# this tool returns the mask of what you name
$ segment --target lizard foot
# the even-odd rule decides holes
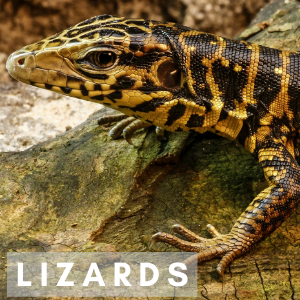
[[[172,232],[178,233],[187,239],[188,241],[179,238],[169,233],[159,232],[153,235],[148,246],[150,247],[157,242],[164,242],[184,251],[193,252],[199,252],[196,256],[191,258],[191,261],[197,259],[198,263],[199,263],[211,260],[215,258],[222,258],[217,267],[217,271],[223,281],[224,277],[224,273],[228,265],[236,258],[247,252],[249,248],[244,236],[242,240],[240,235],[231,233],[223,235],[218,232],[213,225],[207,225],[207,229],[213,238],[209,239],[201,237],[181,225],[177,224],[172,227]],[[189,261],[185,262],[189,264]]]
[[[133,145],[132,140],[132,136],[135,132],[136,131],[140,129],[145,128],[152,126],[151,124],[142,121],[133,117],[129,117],[123,114],[117,114],[119,115],[115,115],[104,117],[102,117],[98,119],[98,125],[102,125],[111,123],[115,122],[119,122],[109,131],[109,136],[113,138],[113,139],[117,139],[118,138],[123,134],[123,136],[129,144]],[[163,141],[165,141],[164,132],[164,130],[159,127],[156,127],[156,133],[159,139]]]

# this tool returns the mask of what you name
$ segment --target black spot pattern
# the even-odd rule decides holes
[[[117,77],[117,81],[113,86],[112,84],[111,89],[129,89],[133,87],[136,81],[136,79],[128,76],[122,76],[118,78]]]
[[[166,102],[166,99],[164,98],[154,98],[154,99],[142,103],[137,105],[133,108],[131,108],[134,112],[138,111],[139,112],[153,112],[157,109],[156,108],[162,105]]]
[[[117,99],[121,99],[122,97],[122,92],[117,90],[118,91],[113,92],[108,95],[105,96],[111,100],[111,101],[115,103]]]
[[[73,90],[70,88],[64,87],[60,87],[60,89],[61,89],[63,93],[68,94]]]
[[[184,104],[178,103],[176,105],[172,106],[170,110],[169,110],[167,122],[164,124],[167,126],[171,126],[173,123],[184,115],[186,108],[186,106]]]
[[[80,87],[81,92],[83,96],[88,96],[89,93],[85,86],[82,84]]]
[[[196,114],[192,114],[189,119],[186,125],[188,127],[202,127],[205,117],[204,115],[202,116],[200,116]]]
[[[45,88],[49,90],[51,90],[53,86],[53,85],[45,83]]]
[[[98,95],[96,96],[92,96],[91,98],[92,100],[103,101],[104,100],[104,96],[102,95]]]

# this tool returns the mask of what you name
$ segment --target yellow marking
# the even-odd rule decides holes
[[[251,55],[250,64],[248,68],[247,67],[248,78],[247,83],[245,87],[242,92],[242,94],[243,102],[247,104],[256,104],[256,100],[253,95],[254,89],[254,84],[256,76],[258,71],[259,53],[259,46],[255,44],[250,45],[246,44],[247,48],[252,50]]]
[[[79,30],[74,30],[72,33],[73,36],[77,36],[79,32]]]
[[[99,40],[100,36],[99,32],[98,32],[94,34],[93,38],[97,40],[98,38]]]
[[[169,48],[169,46],[165,44],[155,44],[155,49],[159,51],[164,52],[168,50]]]
[[[146,94],[142,94],[141,97],[144,101],[149,101],[153,99],[150,95]]]
[[[149,44],[145,44],[143,47],[144,52],[148,52],[152,50],[153,49],[155,49],[155,47],[154,43],[147,43]]]
[[[46,89],[45,84],[39,83],[34,83],[34,86],[40,88]]]
[[[294,114],[290,107],[289,108],[290,99],[288,93],[288,86],[290,78],[291,75],[287,73],[287,66],[291,65],[290,64],[290,60],[289,53],[291,52],[286,51],[282,51],[283,63],[283,72],[281,84],[281,92],[284,94],[281,96],[284,96],[284,106],[283,108],[290,122],[293,123],[294,118]]]
[[[278,67],[274,68],[274,72],[277,74],[282,74],[283,72],[282,68],[276,68]]]
[[[222,59],[222,53],[223,51],[226,47],[226,43],[222,38],[218,37],[218,46],[219,46],[215,53],[212,54],[210,58],[203,58],[202,60],[202,64],[206,66],[208,69],[206,75],[206,79],[208,84],[209,84],[211,91],[213,95],[213,99],[211,100],[212,106],[212,108],[210,112],[209,112],[205,115],[205,119],[203,125],[203,127],[211,127],[216,124],[219,119],[221,111],[224,105],[220,97],[222,94],[219,89],[219,88],[214,79],[213,73],[212,70],[212,64],[217,60]]]
[[[135,52],[135,56],[140,57],[144,55],[144,53],[140,51],[136,51],[138,52]]]
[[[85,86],[87,90],[92,91],[96,90],[95,89],[95,84],[93,82],[87,81],[84,83],[84,87]]]
[[[222,59],[221,62],[222,66],[229,67],[230,62],[228,61],[230,60]]]
[[[235,73],[236,72],[240,72],[242,70],[242,66],[241,66],[237,64],[236,64],[234,68]]]
[[[67,81],[66,86],[66,87],[76,90],[80,90],[80,81],[76,81],[77,80],[73,81]]]
[[[235,118],[237,117],[228,116],[227,118],[221,121],[218,121],[214,128],[223,134],[221,135],[229,139],[236,139],[237,136],[242,128],[243,124],[243,121],[240,119]]]
[[[282,59],[282,68],[274,68],[282,71],[281,72],[276,74],[281,74],[281,88],[276,98],[271,104],[269,108],[270,113],[275,116],[279,118],[282,118],[285,114],[287,111],[287,115],[292,123],[294,117],[293,112],[289,110],[289,104],[288,85],[290,77],[290,74],[287,74],[287,67],[289,64],[289,59],[288,52],[283,50],[280,56]]]
[[[101,87],[102,91],[107,91],[111,90],[111,85],[103,83],[101,83]]]
[[[286,134],[290,132],[289,128],[285,125],[282,125],[280,128],[280,130],[281,132]]]
[[[106,84],[111,85],[115,84],[117,81],[117,79],[113,76],[109,76],[109,78],[104,81]]]
[[[123,17],[113,17],[103,20],[98,20],[98,23],[101,24],[108,22],[113,21],[123,20]]]
[[[235,99],[234,98],[235,109],[228,112],[229,115],[235,117],[235,118],[244,120],[248,118],[246,107],[244,103],[240,103]]]
[[[273,122],[273,118],[275,117],[271,114],[269,113],[267,113],[264,117],[260,118],[259,123],[261,125],[267,125],[267,126],[272,124]]]
[[[244,145],[245,149],[249,151],[250,153],[254,153],[254,152],[256,148],[256,137],[254,136],[248,136],[245,140]]]
[[[56,92],[62,94],[64,94],[60,88],[61,87],[55,86],[54,85],[51,89],[51,91]],[[82,99],[82,95],[80,91],[77,92],[79,92],[78,95],[74,96],[75,97]]]
[[[46,48],[55,48],[61,45],[62,43],[62,41],[55,42],[51,41],[49,41],[45,47]]]
[[[125,95],[121,98],[123,99],[118,99],[118,106],[121,100],[122,105],[124,103],[126,103],[131,107],[134,107],[140,104],[145,102],[140,95],[135,96],[127,97],[126,92]]]
[[[107,91],[89,91],[89,96],[92,97],[100,95],[104,95],[102,96],[108,95],[115,91],[116,90],[111,90]]]

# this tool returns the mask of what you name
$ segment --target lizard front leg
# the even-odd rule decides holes
[[[184,241],[170,234],[160,232],[153,236],[151,243],[158,242],[165,242],[185,251],[199,252],[197,256],[198,262],[207,261],[217,257],[222,257],[216,269],[223,280],[225,269],[233,260],[247,252],[267,237],[287,219],[296,208],[300,197],[300,167],[294,158],[282,143],[275,139],[270,139],[257,146],[258,159],[264,171],[265,176],[270,186],[264,190],[256,197],[239,218],[228,234],[220,235],[217,231],[212,239],[207,239],[199,237],[192,233],[182,226],[176,225],[173,230],[179,232],[190,241]]]
[[[141,120],[137,119],[134,117],[130,117],[126,115],[122,114],[116,114],[118,115],[113,115],[105,117],[102,117],[98,119],[98,125],[103,125],[108,123],[119,122],[109,131],[109,136],[115,139],[119,138],[122,134],[126,140],[129,144],[133,145],[132,140],[132,136],[137,130],[150,127],[152,125]],[[159,127],[156,127],[156,134],[159,140],[164,141],[166,140],[163,129]]]

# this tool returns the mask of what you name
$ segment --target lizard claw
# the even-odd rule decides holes
[[[131,138],[134,133],[138,130],[144,128],[150,127],[152,125],[148,123],[146,123],[138,119],[136,119],[134,120],[124,128],[123,133],[123,135],[127,142],[133,145]]]
[[[208,223],[207,228],[208,232],[210,233],[212,237],[216,237],[221,235],[213,225],[209,224]]]
[[[174,224],[171,229],[171,233],[175,232],[180,234],[189,241],[183,240],[171,234],[160,232],[153,235],[149,243],[149,247],[153,246],[154,243],[159,242],[164,242],[184,251],[194,252],[198,252],[196,259],[200,263],[216,258],[222,257],[217,267],[217,271],[222,281],[224,280],[224,274],[227,267],[234,259],[240,256],[245,252],[248,251],[248,245],[244,239],[241,239],[239,235],[231,233],[223,235],[218,232],[213,225],[209,224],[207,228],[213,238],[209,239],[201,237],[179,224]]]
[[[172,225],[170,232],[170,234],[172,234],[176,232],[178,232],[178,231],[181,226],[180,224],[176,224]]]
[[[150,127],[152,125],[150,124],[142,121],[133,117],[129,117],[125,115],[115,115],[111,116],[98,118],[98,125],[103,125],[108,123],[117,122],[119,122],[112,128],[111,128],[109,132],[109,136],[113,139],[117,139],[118,138],[123,134],[124,137],[128,143],[134,146],[134,145],[131,138],[134,133],[138,130],[144,128]],[[157,134],[160,136],[163,135],[163,131],[159,131]]]
[[[162,232],[157,232],[159,233],[154,234],[151,238],[149,242],[148,246],[149,250],[158,240],[161,233]]]
[[[127,117],[116,124],[109,132],[109,136],[113,138],[111,139],[115,139],[119,138],[127,126],[128,126],[136,119],[132,117]]]

